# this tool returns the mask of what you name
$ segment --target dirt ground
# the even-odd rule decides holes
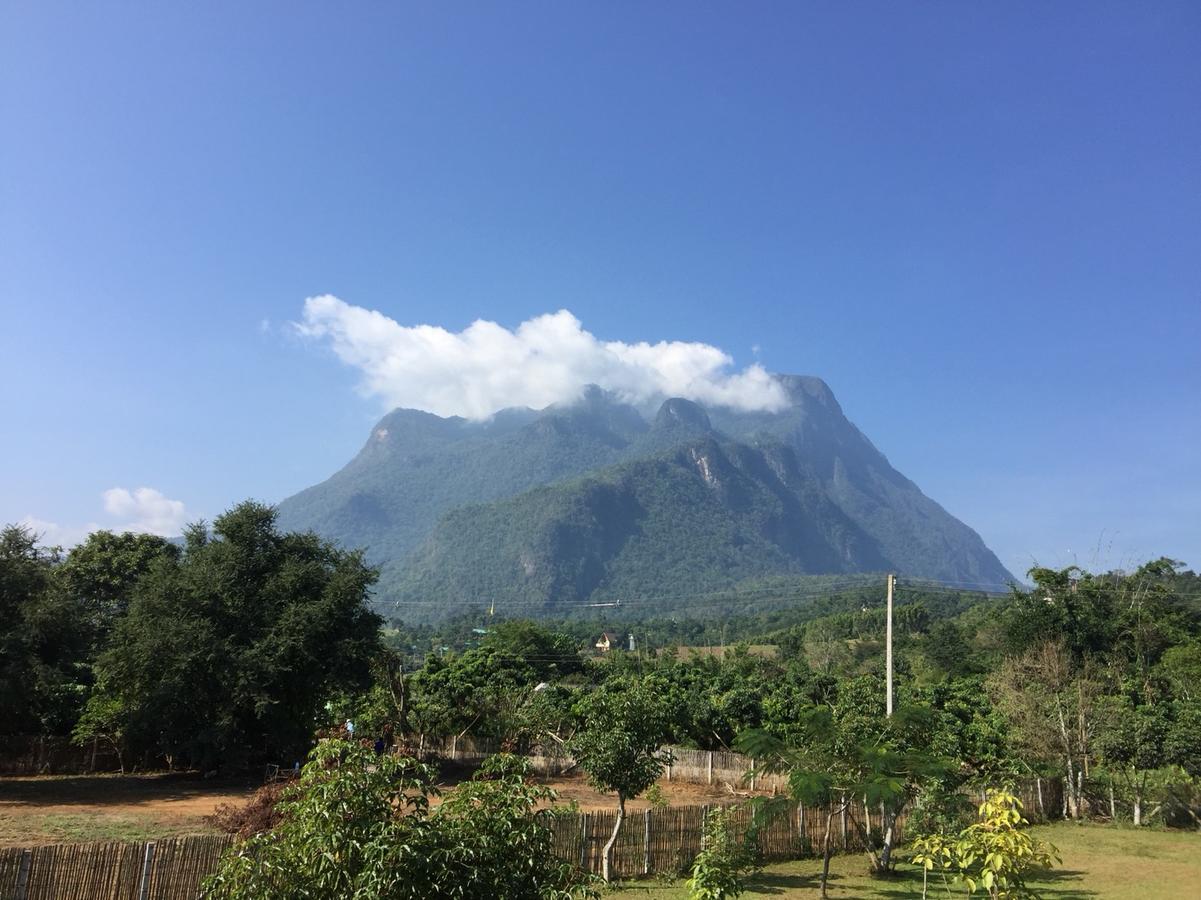
[[[115,840],[142,840],[212,831],[206,819],[222,804],[244,802],[260,784],[250,780],[206,780],[195,774],[161,774],[157,775],[129,775],[0,777],[0,846],[22,846],[49,843]],[[734,795],[726,786],[663,781],[659,783],[665,800],[673,806],[725,802],[747,794]],[[540,780],[560,793],[559,804],[575,803],[581,811],[613,808],[614,798],[591,789],[581,776]],[[643,810],[650,805],[643,796],[626,804],[629,810]],[[442,789],[452,789],[456,779],[449,772]]]
[[[137,840],[210,831],[204,819],[223,803],[242,802],[258,785],[247,781],[207,780],[192,774],[160,774],[154,775],[38,776],[0,778],[0,846],[103,840]]]

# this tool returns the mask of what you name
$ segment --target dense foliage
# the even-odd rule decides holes
[[[900,581],[894,628],[897,716],[884,718],[882,584],[827,578],[800,591],[786,579],[759,581],[753,591],[726,596],[728,618],[653,615],[636,621],[624,607],[541,624],[481,613],[449,619],[444,628],[394,621],[387,630],[366,608],[374,572],[358,557],[308,535],[280,532],[271,509],[247,502],[176,544],[152,537],[98,533],[68,553],[40,547],[29,530],[11,526],[0,535],[0,610],[9,625],[0,637],[0,700],[7,734],[75,735],[80,742],[112,745],[126,764],[212,767],[303,758],[315,730],[353,718],[364,737],[396,736],[400,743],[475,738],[519,753],[540,746],[587,751],[587,741],[617,733],[618,711],[600,711],[614,697],[653,699],[654,741],[711,750],[725,750],[757,736],[762,764],[775,757],[797,776],[797,792],[879,797],[888,819],[901,808],[944,832],[962,828],[958,789],[1036,775],[1064,778],[1067,814],[1180,824],[1197,823],[1201,753],[1201,578],[1164,559],[1127,572],[1033,569],[1031,587],[995,597],[928,582]],[[638,648],[599,654],[592,648],[603,627]],[[871,847],[887,868],[887,835],[872,835]]]
[[[0,648],[0,703],[6,704],[3,726],[9,733],[73,735],[81,742],[102,741],[116,750],[122,762],[181,764],[195,767],[240,766],[253,759],[293,759],[305,754],[331,696],[370,685],[370,661],[380,652],[379,620],[364,604],[375,575],[358,554],[341,551],[312,535],[280,533],[271,508],[247,501],[216,519],[211,532],[202,525],[191,527],[181,548],[155,537],[98,532],[67,554],[40,549],[29,531],[11,526],[0,537],[0,603],[8,623]]]
[[[495,756],[467,783],[432,807],[434,770],[408,758],[378,754],[358,743],[329,739],[318,744],[296,783],[287,789],[278,808],[281,820],[274,828],[233,847],[206,885],[205,896],[217,900],[333,900],[350,897],[377,900],[421,900],[444,897],[465,900],[557,900],[578,895],[584,881],[577,871],[555,859],[551,851],[551,833],[536,805],[554,797],[547,789],[527,784],[525,762],[512,757]]]

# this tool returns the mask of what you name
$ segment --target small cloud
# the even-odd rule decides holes
[[[184,503],[167,497],[154,488],[142,487],[131,490],[116,486],[101,494],[105,511],[117,521],[104,524],[91,522],[83,526],[64,526],[29,514],[17,522],[39,536],[39,543],[45,546],[61,546],[69,548],[84,541],[90,533],[103,529],[118,532],[138,532],[170,537],[180,535],[188,519]]]
[[[257,330],[262,334],[269,334],[272,330],[272,321],[268,318],[261,319]]]
[[[363,393],[381,398],[389,406],[414,408],[438,414],[481,419],[512,405],[536,408],[578,400],[587,384],[596,384],[633,403],[674,396],[740,409],[779,410],[789,405],[785,389],[758,363],[737,372],[732,357],[715,346],[693,342],[671,341],[629,343],[598,340],[567,310],[536,316],[511,329],[480,319],[458,333],[432,325],[405,326],[380,312],[349,304],[331,295],[307,298],[301,321],[293,327],[300,336],[327,342],[339,360],[361,372]]]
[[[56,523],[37,518],[31,515],[27,515],[16,523],[21,526],[26,528],[38,537],[38,543],[43,546],[60,546],[69,548],[81,542],[92,532],[102,527],[98,524],[93,522],[81,527],[62,526]]]
[[[173,536],[181,533],[187,517],[184,503],[167,497],[157,490],[147,487],[139,487],[132,491],[121,487],[114,487],[103,492],[103,499],[106,512],[122,521],[115,530],[142,532],[164,536]]]

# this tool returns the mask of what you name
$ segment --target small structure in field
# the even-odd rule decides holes
[[[613,632],[604,631],[598,639],[595,644],[596,649],[602,653],[606,653],[614,649],[620,648],[621,643],[621,639],[619,635]]]

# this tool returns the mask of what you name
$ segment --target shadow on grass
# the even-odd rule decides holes
[[[1078,881],[1087,873],[1080,871],[1059,869],[1042,872],[1038,875],[1035,887],[1036,895],[1047,900],[1087,900],[1100,896],[1096,891],[1074,886],[1069,882]],[[887,898],[891,900],[912,900],[921,894],[921,872],[905,872],[893,880],[876,882],[873,886],[873,897]],[[956,899],[963,896],[963,888],[952,889],[949,895],[941,879],[933,876],[929,882],[928,897],[932,900],[940,900],[949,896]]]
[[[1070,882],[1079,882],[1087,873],[1078,870],[1060,869],[1052,869],[1039,874],[1037,879],[1040,888],[1040,892],[1043,896],[1052,900],[1083,900],[1099,896],[1098,892],[1088,889],[1068,884]]]
[[[767,895],[780,894],[790,890],[809,888],[818,888],[820,884],[820,874],[793,874],[770,872],[760,872],[747,879],[746,895]],[[835,884],[838,877],[832,874],[829,880],[831,887]]]
[[[0,802],[19,806],[66,806],[77,805],[100,806],[114,805],[131,806],[168,801],[190,800],[215,794],[242,793],[249,795],[260,784],[249,778],[227,778],[207,780],[196,772],[126,775],[88,775],[49,777],[22,777],[0,778]]]

